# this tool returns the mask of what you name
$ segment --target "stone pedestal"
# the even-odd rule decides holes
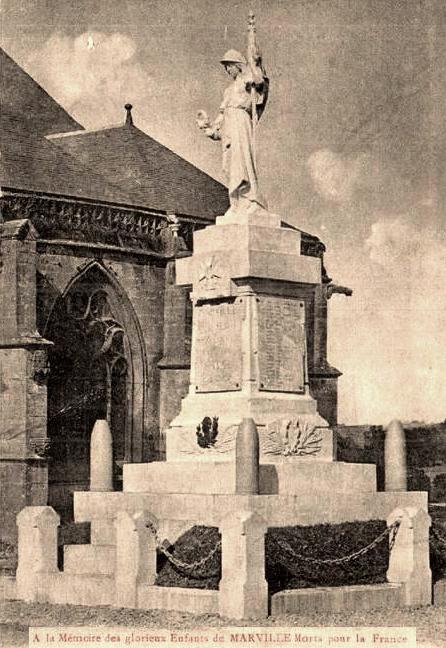
[[[16,575],[17,585],[17,594],[19,598],[31,602],[39,600],[39,587],[41,579],[46,575],[58,572],[57,561],[57,530],[60,520],[58,515],[51,507],[43,506],[25,507],[17,516],[18,536],[18,549],[19,561]]]
[[[143,584],[151,585],[155,582],[156,574],[156,543],[153,535],[148,527],[151,517],[146,511],[139,511],[132,514],[120,509],[115,521],[116,531],[115,599],[115,607],[137,607],[138,599],[138,585]]]
[[[263,212],[234,219],[226,215],[217,219],[217,224],[194,233],[194,253],[192,257],[176,260],[177,284],[192,285],[193,315],[191,369],[189,393],[183,400],[180,414],[173,420],[166,434],[168,460],[200,459],[225,460],[233,458],[236,430],[243,418],[253,418],[259,430],[261,459],[276,461],[282,456],[316,456],[330,461],[333,457],[333,440],[326,421],[318,415],[315,401],[309,393],[308,379],[305,320],[309,291],[321,282],[321,259],[300,255],[300,232],[282,226],[278,216]],[[207,446],[197,443],[197,428],[205,417],[218,418],[218,436]]]
[[[403,605],[411,606],[430,605],[432,601],[432,576],[429,561],[429,529],[431,525],[431,519],[427,512],[420,508],[410,506],[406,508],[399,508],[393,511],[386,521],[389,527],[397,520],[401,521],[393,546],[390,551],[389,566],[387,573],[387,580],[391,583],[404,583],[402,598]]]
[[[222,576],[219,587],[219,613],[224,616],[237,619],[260,618],[268,616],[268,587],[265,577],[265,534],[267,530],[267,522],[256,512],[246,510],[232,513],[225,517],[220,524],[220,529],[222,537]]]

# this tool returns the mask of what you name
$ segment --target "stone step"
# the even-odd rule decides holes
[[[383,583],[383,584],[334,587],[323,587],[293,590],[284,590],[273,595],[271,601],[271,615],[314,613],[315,610],[322,612],[332,612],[361,611],[383,608],[395,608],[403,606],[402,595],[402,584],[397,584]]]
[[[199,524],[218,527],[224,517],[235,510],[244,508],[248,505],[267,520],[269,526],[307,525],[376,519],[385,520],[395,508],[408,506],[427,510],[427,492],[382,492],[358,493],[353,490],[344,493],[328,492],[315,498],[314,493],[290,495],[273,495],[253,496],[220,494],[193,494],[141,492],[74,492],[74,514],[77,521],[105,519],[112,523],[119,510],[126,510],[130,512],[149,511],[161,521],[175,520],[181,521],[190,525]]]
[[[109,575],[87,574],[77,574],[62,572],[55,572],[57,573],[40,574],[40,596],[39,601],[67,605],[100,606],[109,606],[113,605],[115,597],[115,581],[113,577]]]
[[[64,572],[71,574],[91,574],[110,575],[114,573],[115,565],[115,546],[96,544],[94,545],[66,545],[64,548]]]
[[[271,464],[260,464],[260,494],[267,495],[279,494],[284,495],[301,495],[305,493],[368,493],[376,491],[376,470],[374,465],[310,460],[302,460]],[[193,494],[234,494],[235,482],[235,467],[233,462],[170,462],[153,462],[145,464],[124,464],[123,487],[125,492],[131,492]]]

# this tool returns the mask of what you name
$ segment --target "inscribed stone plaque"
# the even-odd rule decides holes
[[[229,302],[210,302],[197,305],[194,309],[193,317],[195,373],[196,392],[232,391],[241,389],[242,363],[242,334],[241,330],[244,304],[236,301]]]
[[[305,339],[305,330],[304,303],[298,300],[281,297],[261,297],[258,304],[259,338],[259,347],[258,351],[259,363],[259,386],[260,390],[304,393]]]

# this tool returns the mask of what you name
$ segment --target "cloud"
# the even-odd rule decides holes
[[[404,221],[401,217],[395,217],[390,219],[382,218],[371,225],[371,235],[365,240],[365,247],[369,253],[369,257],[373,262],[383,266],[395,265],[402,262],[406,265],[410,263],[411,255],[419,253],[421,242],[423,241],[421,232],[416,230],[412,224]]]
[[[392,272],[398,271],[400,275],[411,276],[420,285],[426,284],[422,293],[429,299],[433,287],[437,288],[446,285],[446,243],[440,239],[437,232],[427,226],[416,226],[408,218],[399,217],[381,218],[371,226],[371,233],[365,242],[365,247],[372,262]],[[423,223],[420,217],[419,222]]]
[[[381,214],[373,224],[354,264],[355,272],[350,278],[354,293],[350,300],[330,300],[330,315],[332,360],[344,373],[340,385],[340,406],[344,420],[387,424],[391,419],[440,421],[446,418],[446,353],[446,243],[438,231],[422,218],[420,212],[401,215]],[[347,334],[345,327],[346,320],[350,322]]]
[[[342,156],[328,149],[313,152],[308,159],[307,164],[314,184],[317,191],[326,199],[339,203],[344,203],[351,200],[368,158],[367,154],[361,154],[354,156]]]
[[[149,89],[150,79],[143,71],[135,56],[136,46],[132,38],[119,32],[109,34],[92,31],[73,37],[58,32],[51,35],[40,49],[35,51],[29,61],[34,77],[66,110],[87,127],[97,127],[123,118],[125,102],[132,101],[132,94],[137,91],[139,96]]]
[[[326,200],[347,208],[353,206],[356,211],[360,205],[372,216],[376,211],[387,211],[407,209],[414,201],[414,191],[409,180],[400,175],[400,169],[396,168],[389,159],[385,159],[370,152],[361,152],[349,155],[336,153],[328,149],[314,151],[307,160],[307,165],[315,190]]]

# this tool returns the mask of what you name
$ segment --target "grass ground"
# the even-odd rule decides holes
[[[246,625],[246,622],[235,621],[210,614],[198,616],[179,612],[166,612],[155,610],[146,610],[115,609],[107,607],[90,607],[46,604],[29,604],[19,601],[5,601],[0,604],[0,644],[2,648],[9,648],[28,645],[28,626],[118,626],[132,628],[163,628],[187,630],[199,626],[204,627]],[[286,627],[343,626],[359,627],[364,626],[415,626],[417,630],[417,638],[422,648],[427,648],[432,646],[446,648],[446,606],[423,607],[423,608],[392,610],[386,609],[363,612],[335,614],[321,613],[303,616],[290,615],[249,621],[249,625]]]

